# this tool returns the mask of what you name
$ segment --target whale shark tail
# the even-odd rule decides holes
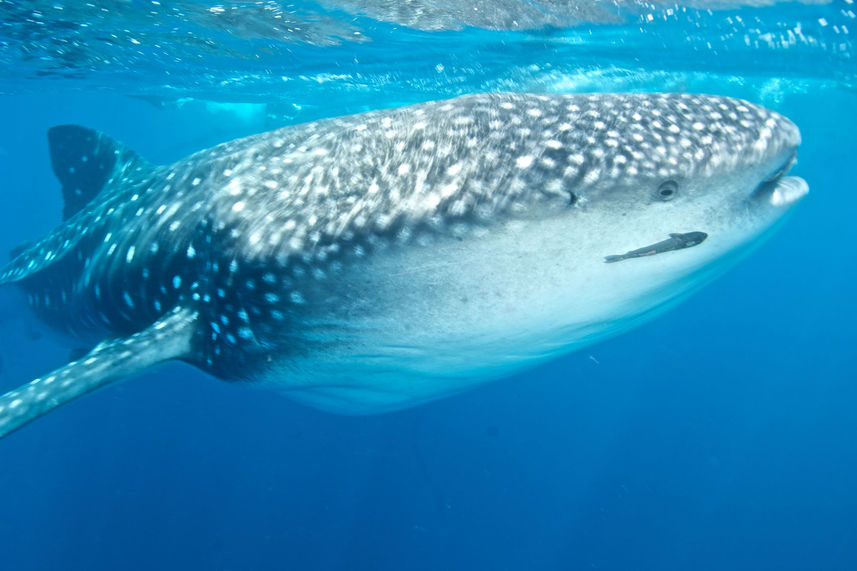
[[[113,181],[121,181],[118,187],[127,187],[135,182],[142,182],[151,177],[155,167],[121,143],[95,130],[76,125],[61,125],[49,129],[48,136],[50,155],[53,171],[61,183],[64,201],[63,222],[47,236],[35,243],[26,243],[11,251],[13,259],[8,265],[0,270],[0,284],[19,281],[41,270],[61,258],[77,244],[83,229],[89,224],[93,216],[98,216],[97,206],[108,198]]]
[[[166,360],[183,358],[190,353],[198,314],[190,310],[177,308],[149,327],[131,336],[101,343],[86,355],[42,377],[0,396],[0,439],[35,419],[72,400]]]

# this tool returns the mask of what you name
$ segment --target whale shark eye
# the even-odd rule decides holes
[[[658,189],[656,194],[657,198],[663,201],[669,201],[673,199],[677,195],[678,189],[678,185],[675,181],[671,180],[667,180],[660,185]]]

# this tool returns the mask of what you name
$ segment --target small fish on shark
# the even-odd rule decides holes
[[[486,93],[305,123],[221,144],[169,165],[155,166],[109,136],[75,124],[53,127],[48,134],[52,165],[65,197],[64,221],[45,237],[21,247],[0,274],[0,284],[16,284],[26,293],[31,308],[47,325],[71,336],[73,347],[93,347],[64,366],[0,396],[0,438],[73,399],[168,360],[182,360],[216,378],[275,390],[308,405],[343,414],[374,414],[414,406],[495,380],[626,330],[717,273],[751,249],[809,188],[804,180],[786,174],[794,163],[801,135],[790,119],[757,105],[730,97],[665,93],[573,94]],[[665,234],[670,238],[620,255],[608,255]]]
[[[654,244],[630,251],[620,255],[611,255],[605,256],[604,262],[611,263],[629,259],[644,257],[691,247],[701,244],[707,237],[706,233],[697,231],[686,233],[670,233],[668,239],[658,242]]]

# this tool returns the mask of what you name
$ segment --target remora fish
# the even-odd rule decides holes
[[[605,263],[611,263],[634,258],[644,257],[691,247],[701,244],[707,238],[707,234],[703,232],[690,232],[688,233],[670,233],[668,239],[637,249],[630,251],[620,255],[611,255],[605,256]]]
[[[105,135],[77,126],[56,127],[49,132],[53,165],[67,197],[67,220],[47,237],[18,255],[0,274],[0,283],[19,283],[37,314],[58,329],[100,343],[85,356],[0,397],[0,436],[70,400],[163,360],[181,359],[215,376],[278,389],[301,401],[331,411],[359,414],[399,409],[457,392],[630,327],[716,272],[753,242],[808,190],[803,179],[783,176],[794,160],[800,132],[788,119],[751,103],[724,97],[681,94],[620,94],[574,95],[481,94],[297,125],[220,145],[168,166],[153,166]],[[604,264],[605,254],[689,226],[709,235],[704,244],[629,264]]]

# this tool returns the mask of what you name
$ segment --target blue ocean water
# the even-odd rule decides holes
[[[743,97],[784,113],[800,126],[804,140],[794,172],[809,181],[811,192],[776,235],[724,277],[649,325],[515,377],[453,398],[394,414],[356,419],[319,413],[272,394],[216,381],[185,365],[169,364],[62,408],[0,442],[0,568],[18,571],[57,569],[535,569],[665,570],[712,569],[850,570],[857,568],[857,354],[855,348],[857,261],[857,196],[852,169],[857,151],[857,53],[852,36],[857,8],[851,0],[772,4],[592,2],[452,2],[209,3],[187,2],[28,3],[0,1],[0,53],[6,72],[0,82],[0,252],[47,233],[60,219],[61,195],[50,168],[44,132],[55,124],[78,123],[106,131],[154,162],[168,162],[230,138],[321,117],[487,90],[559,92],[632,90],[708,92]],[[31,318],[15,289],[0,291],[0,388],[3,392],[66,362],[70,346]]]

